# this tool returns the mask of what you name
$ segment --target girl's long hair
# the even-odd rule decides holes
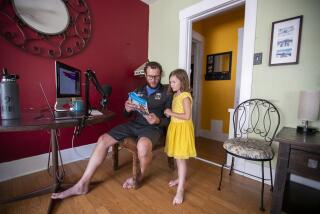
[[[170,73],[169,78],[169,80],[171,76],[176,76],[181,82],[181,86],[180,91],[183,92],[190,92],[191,90],[190,91],[189,79],[187,73],[184,69],[176,69]],[[173,93],[172,89],[171,88],[171,87],[168,87],[170,93]],[[170,82],[169,85],[170,86]]]

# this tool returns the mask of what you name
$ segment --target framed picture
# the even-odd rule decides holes
[[[303,16],[299,16],[291,18],[274,22],[272,24],[271,42],[270,47],[269,64],[270,66],[279,65],[294,64],[298,64],[301,34]]]
[[[228,52],[219,53],[215,54],[207,55],[207,60],[206,69],[205,80],[230,80],[231,78],[231,70],[232,54],[232,50]]]

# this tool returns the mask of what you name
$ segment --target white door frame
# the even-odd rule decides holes
[[[193,88],[193,93],[194,97],[192,110],[193,120],[193,121],[195,125],[195,137],[199,136],[200,124],[200,120],[201,98],[201,94],[202,65],[203,61],[204,45],[204,37],[200,34],[198,32],[192,31],[192,40],[195,44],[194,51],[194,61]]]
[[[179,67],[185,69],[190,76],[191,47],[192,45],[192,22],[201,20],[213,15],[223,12],[242,5],[245,5],[244,30],[243,40],[242,61],[241,70],[242,70],[240,83],[239,102],[243,102],[251,97],[251,92],[253,68],[253,62],[255,37],[257,10],[257,0],[204,0],[200,2],[180,11],[179,15],[180,23],[179,50]],[[239,169],[241,164],[235,161],[234,169]],[[253,167],[252,171],[259,172],[259,168]],[[228,164],[230,161],[230,155],[228,155]],[[230,134],[232,130],[229,130],[229,138]]]
[[[252,74],[253,68],[254,45],[255,41],[256,18],[257,8],[257,0],[204,0],[200,2],[180,11],[179,15],[180,23],[179,55],[179,67],[185,69],[190,76],[191,47],[192,43],[192,22],[200,20],[213,15],[239,6],[245,4],[244,34],[242,58],[242,70],[240,87],[239,102],[241,102],[251,97]]]
[[[238,31],[238,36],[237,57],[236,78],[235,91],[234,108],[239,104],[240,88],[241,82],[242,64],[243,43],[243,28],[239,28]]]

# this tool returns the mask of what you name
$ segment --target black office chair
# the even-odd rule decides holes
[[[274,152],[271,146],[272,143],[280,123],[280,116],[278,110],[273,104],[266,100],[260,99],[250,99],[243,102],[237,106],[234,112],[233,119],[234,134],[233,138],[229,139],[224,142],[223,147],[226,151],[226,153],[232,156],[231,166],[226,166],[227,158],[221,168],[221,172],[218,190],[221,190],[221,186],[223,175],[223,168],[225,167],[230,169],[229,175],[231,175],[234,165],[234,158],[241,158],[246,160],[257,161],[261,162],[262,177],[250,175],[262,179],[260,206],[260,210],[264,211],[263,199],[264,189],[264,180],[271,180],[271,187],[270,191],[273,191],[273,186],[271,162],[274,156]],[[270,179],[264,179],[264,162],[269,160],[270,174]],[[249,173],[241,172],[247,174]]]

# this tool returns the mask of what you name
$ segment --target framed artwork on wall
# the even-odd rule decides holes
[[[277,65],[298,64],[299,56],[300,44],[301,36],[302,22],[303,16],[299,16],[291,18],[274,22],[272,24],[271,41],[270,46],[269,65],[272,66]]]
[[[230,80],[231,78],[231,70],[232,54],[232,50],[228,52],[219,53],[215,54],[207,55],[207,59],[206,70],[205,80]]]

